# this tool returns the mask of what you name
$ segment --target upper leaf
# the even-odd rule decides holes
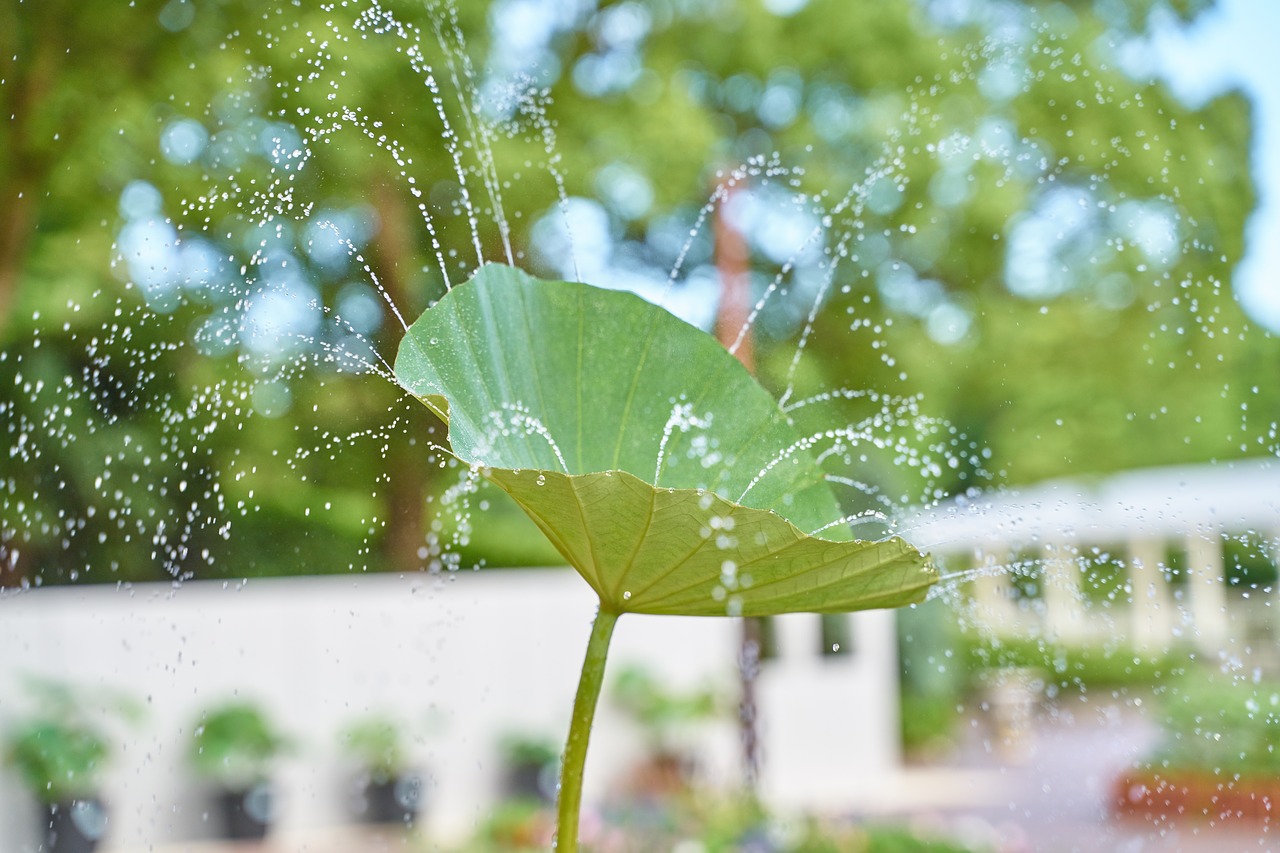
[[[488,470],[488,477],[510,494],[614,610],[660,613],[762,613],[889,606],[917,599],[936,577],[923,557],[901,541],[841,543],[851,537],[844,524],[808,536],[839,518],[840,510],[809,447],[771,397],[717,341],[632,294],[565,282],[542,282],[508,266],[488,265],[413,323],[402,343],[395,366],[398,382],[447,420],[454,455]]]

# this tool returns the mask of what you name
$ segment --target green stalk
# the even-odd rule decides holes
[[[571,723],[563,757],[558,802],[558,818],[555,849],[561,853],[576,853],[578,846],[578,829],[581,806],[583,773],[592,723],[603,681],[608,646],[619,614],[609,611],[601,605],[592,628],[573,708]]]

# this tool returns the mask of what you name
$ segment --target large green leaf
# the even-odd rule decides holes
[[[853,541],[839,518],[840,510],[809,447],[767,392],[714,339],[634,295],[576,283],[540,281],[510,267],[489,265],[451,292],[413,324],[402,342],[395,369],[398,382],[448,421],[452,450],[462,461],[478,466],[526,511],[614,612],[758,615],[797,611],[829,612],[901,605],[920,600],[937,576],[925,557],[899,538],[878,542]]]

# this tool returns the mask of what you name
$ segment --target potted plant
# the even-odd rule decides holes
[[[411,826],[417,821],[423,798],[423,776],[411,770],[402,727],[388,718],[372,716],[351,724],[343,731],[342,740],[348,752],[359,763],[357,813],[368,823],[395,823]]]
[[[695,759],[682,741],[681,734],[690,726],[715,715],[721,706],[712,690],[678,692],[665,689],[647,669],[631,664],[620,671],[613,684],[611,697],[615,705],[633,718],[646,734],[649,755],[633,775],[632,784],[635,794],[669,795],[687,788],[695,766]]]
[[[204,712],[195,729],[190,754],[194,770],[215,785],[226,837],[233,839],[260,839],[266,836],[274,817],[276,803],[270,774],[275,762],[288,743],[257,705],[246,701],[233,701]]]
[[[100,779],[111,755],[111,740],[103,717],[136,715],[137,707],[117,696],[91,698],[76,688],[53,682],[31,680],[28,685],[36,701],[36,711],[9,728],[3,742],[4,762],[13,767],[39,802],[42,812],[43,848],[52,853],[91,853],[107,831],[107,810],[100,796]]]
[[[544,737],[519,732],[505,734],[499,741],[499,751],[502,761],[502,788],[505,797],[512,800],[548,805],[554,801],[558,769],[559,751],[554,741]]]

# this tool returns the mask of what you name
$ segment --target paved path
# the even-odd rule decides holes
[[[1118,774],[1148,752],[1158,733],[1145,716],[1141,697],[1114,697],[1108,692],[1100,697],[1064,696],[1037,711],[1023,738],[1011,743],[994,735],[988,715],[977,712],[948,768],[952,799],[928,796],[930,779],[937,788],[938,769],[913,771],[925,785],[919,793],[936,806],[923,812],[901,809],[891,810],[918,823],[936,823],[941,830],[994,844],[998,851],[1049,853],[1120,851],[1126,853],[1235,853],[1280,850],[1280,826],[1210,825],[1203,821],[1164,825],[1117,819],[1109,812],[1110,787]]]

